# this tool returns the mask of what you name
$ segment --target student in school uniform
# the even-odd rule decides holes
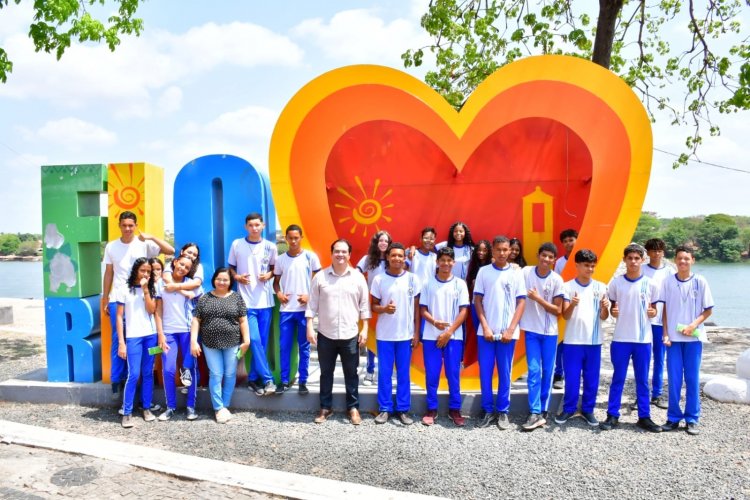
[[[450,226],[447,240],[436,244],[436,250],[447,246],[454,250],[455,260],[453,274],[462,279],[466,280],[468,271],[468,268],[474,248],[474,242],[469,227],[463,222],[458,221]]]
[[[433,227],[429,226],[422,229],[420,239],[422,244],[411,253],[411,257],[407,260],[408,270],[418,276],[421,283],[426,284],[430,278],[434,277],[437,269],[435,245],[436,233]]]
[[[526,304],[519,326],[525,333],[526,354],[528,367],[527,383],[528,387],[529,415],[522,427],[523,431],[531,431],[546,424],[551,389],[558,335],[558,317],[561,313],[564,295],[562,278],[552,270],[555,260],[557,250],[554,244],[549,242],[541,245],[538,251],[538,265],[522,268],[527,294]]]
[[[376,424],[385,424],[394,412],[402,424],[410,425],[414,422],[408,414],[410,407],[410,369],[412,349],[419,344],[419,299],[421,284],[417,276],[405,270],[405,247],[400,243],[392,243],[386,253],[388,267],[386,272],[375,277],[370,290],[372,311],[378,314],[376,326],[376,336],[380,369],[378,373],[378,395],[379,413],[374,420]],[[394,363],[397,371],[397,390],[395,407],[392,396],[392,376]]]
[[[248,236],[234,240],[231,246],[228,259],[229,266],[236,274],[237,289],[246,305],[252,355],[252,360],[248,376],[248,388],[258,396],[275,394],[275,386],[266,355],[274,305],[273,292],[273,271],[277,256],[276,244],[263,238],[262,233],[265,225],[261,214],[254,212],[246,215],[245,226]]]
[[[357,263],[356,267],[366,278],[369,290],[375,277],[385,272],[387,267],[386,256],[386,252],[392,241],[390,234],[386,231],[381,230],[375,233],[371,239],[367,254],[362,257]],[[368,349],[367,354],[366,371],[362,383],[365,386],[370,386],[374,384],[375,361],[375,353]]]
[[[561,276],[577,240],[578,232],[573,229],[564,229],[559,236],[559,240],[563,247],[563,255],[555,261],[554,271]],[[556,352],[555,367],[553,379],[553,387],[556,389],[563,389],[564,385],[564,371],[563,352],[564,348],[563,344],[559,344]]]
[[[286,228],[285,237],[289,250],[277,258],[274,268],[274,278],[273,287],[280,304],[280,321],[279,325],[280,345],[281,382],[276,388],[276,393],[281,394],[289,390],[294,377],[290,372],[292,345],[297,338],[299,359],[298,370],[299,374],[298,389],[299,394],[304,395],[309,393],[307,385],[310,355],[310,344],[307,337],[305,311],[309,298],[311,281],[313,277],[321,268],[320,260],[316,254],[301,247],[303,233],[300,226],[293,224]]]
[[[649,387],[648,378],[652,344],[652,331],[649,319],[656,316],[656,310],[653,306],[657,297],[657,290],[653,282],[641,272],[641,266],[643,261],[644,251],[640,245],[630,244],[623,251],[626,273],[613,279],[608,288],[608,294],[611,305],[610,313],[617,321],[610,349],[612,364],[614,370],[609,391],[607,419],[599,425],[602,430],[611,430],[619,425],[621,398],[629,364],[632,357],[635,380],[638,415],[637,427],[650,432],[661,432],[661,427],[653,422],[650,415]]]
[[[105,247],[103,262],[105,266],[102,289],[102,308],[110,318],[112,334],[110,382],[111,381],[113,398],[122,397],[122,388],[127,374],[125,361],[118,355],[119,349],[119,342],[116,328],[116,321],[117,303],[115,297],[117,290],[122,287],[127,288],[127,280],[135,260],[142,257],[147,258],[155,257],[161,253],[171,256],[174,252],[174,248],[163,240],[139,231],[137,224],[137,217],[133,212],[123,211],[119,216],[119,223],[120,237],[107,243]],[[123,333],[127,338],[127,332]]]
[[[154,283],[147,257],[139,257],[133,264],[125,287],[119,287],[115,293],[117,307],[116,314],[116,331],[118,338],[118,357],[126,362],[126,370],[127,376],[123,393],[123,415],[121,423],[124,428],[130,428],[134,426],[132,415],[136,390],[139,379],[141,379],[141,399],[144,421],[151,422],[156,418],[150,409],[153,395],[153,366],[154,356],[148,350],[157,346],[157,336],[153,331],[151,316],[155,311],[156,307]],[[127,323],[127,338],[124,337]]]
[[[175,415],[177,407],[177,401],[175,378],[177,367],[178,355],[182,356],[183,360],[192,357],[190,350],[190,330],[193,314],[192,301],[202,294],[201,288],[189,291],[180,290],[168,291],[162,281],[157,288],[157,296],[155,319],[159,346],[162,350],[162,362],[163,380],[167,409],[158,417],[158,421],[168,421]],[[192,279],[193,261],[185,255],[181,255],[172,261],[171,266],[172,271],[171,278],[173,283],[178,284]],[[195,409],[196,385],[191,383],[188,387],[186,411],[188,420],[194,420],[198,417]],[[195,363],[191,363],[188,371],[190,381],[196,379],[195,368]]]
[[[427,410],[422,419],[422,424],[432,426],[437,418],[438,402],[437,392],[441,373],[444,365],[449,391],[449,408],[448,417],[457,427],[465,426],[465,419],[461,414],[460,373],[463,354],[464,335],[462,326],[468,314],[469,299],[468,288],[465,281],[453,275],[454,253],[450,247],[443,247],[437,253],[437,274],[433,276],[424,284],[420,298],[421,315],[425,322],[422,340],[425,371],[426,401]]]
[[[687,433],[695,436],[700,433],[699,422],[701,412],[699,378],[703,344],[707,339],[705,329],[705,320],[712,315],[714,301],[708,283],[703,276],[692,273],[691,267],[694,262],[694,250],[686,246],[678,246],[674,257],[678,272],[663,281],[659,294],[659,302],[664,304],[663,313],[663,341],[667,351],[667,366],[669,381],[669,401],[667,413],[667,422],[661,427],[665,431],[679,430],[681,420],[685,420]],[[680,399],[683,380],[686,386],[686,393],[684,411],[681,407]]]
[[[668,398],[663,395],[663,380],[666,351],[662,341],[663,333],[662,311],[664,306],[661,302],[656,304],[657,315],[651,319],[651,325],[653,341],[652,354],[653,364],[651,386],[651,404],[663,409],[668,409]],[[664,256],[666,245],[664,241],[658,238],[648,239],[644,245],[649,259],[648,265],[642,266],[643,274],[651,279],[659,290],[664,280],[675,273],[674,268],[664,262]]]
[[[500,430],[508,429],[510,425],[508,414],[510,406],[510,381],[515,343],[520,334],[519,323],[525,307],[526,297],[526,289],[523,276],[519,269],[510,265],[507,260],[510,252],[509,239],[504,236],[496,236],[492,243],[493,263],[480,269],[477,275],[474,288],[474,301],[479,320],[479,326],[477,334],[481,397],[484,416],[477,426],[481,428],[487,427],[495,423]],[[498,390],[497,397],[493,394],[492,381],[496,365],[498,374]]]
[[[599,384],[601,363],[602,331],[601,322],[608,318],[610,303],[607,296],[607,288],[605,284],[592,278],[598,259],[595,253],[588,249],[582,249],[575,253],[576,278],[565,283],[564,288],[565,297],[562,316],[566,320],[563,344],[565,348],[563,358],[566,368],[566,376],[562,410],[555,418],[555,422],[562,425],[575,415],[578,405],[579,391],[583,382],[583,394],[581,400],[581,415],[589,426],[598,426],[599,422],[593,412],[595,407]]]

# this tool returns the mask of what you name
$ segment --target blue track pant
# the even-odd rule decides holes
[[[378,373],[378,397],[379,411],[392,413],[394,409],[392,397],[392,379],[393,369],[395,364],[397,375],[396,412],[407,412],[410,408],[410,382],[411,340],[395,341],[383,341],[377,340],[377,347],[380,366]]]
[[[653,365],[651,395],[652,398],[658,398],[662,393],[666,350],[662,340],[663,334],[663,325],[652,325],[653,347],[652,353]]]
[[[110,356],[111,354],[111,362],[110,381],[113,386],[124,382],[127,376],[127,370],[126,361],[118,356],[119,343],[116,325],[117,306],[117,302],[109,302],[107,307],[111,326],[111,336],[112,338]],[[123,329],[124,337],[127,338],[126,331],[126,324],[123,324]]]
[[[165,334],[165,338],[169,348],[168,352],[162,353],[162,362],[163,380],[167,407],[171,409],[176,409],[176,384],[175,379],[178,356],[178,353],[182,355],[183,361],[183,365],[187,365],[187,360],[192,358],[190,351],[190,332]],[[187,407],[195,408],[196,391],[198,380],[194,362],[190,362],[191,367],[186,369],[190,371],[192,378],[192,383],[188,388],[187,403]]]
[[[612,365],[614,369],[609,393],[608,414],[619,418],[620,414],[621,398],[629,364],[632,357],[635,379],[636,395],[639,418],[650,418],[649,382],[648,378],[651,352],[651,343],[622,342],[613,341],[610,348]]]
[[[550,393],[551,391],[556,348],[558,339],[557,335],[544,335],[533,332],[525,332],[526,350],[528,369],[528,376],[527,380],[529,409],[530,413],[537,414],[548,411]]]
[[[510,378],[515,345],[515,339],[508,343],[485,340],[483,336],[477,334],[478,350],[478,357],[480,377],[481,399],[483,410],[488,413],[493,413],[497,412],[508,413],[510,405]],[[493,393],[492,380],[496,365],[498,374],[498,392],[496,400]]]
[[[441,372],[444,366],[449,389],[449,409],[461,410],[460,377],[461,362],[463,357],[463,341],[451,339],[443,348],[438,348],[435,340],[423,340],[423,348],[426,388],[426,409],[431,410],[438,410],[438,399],[437,394]]]
[[[123,402],[123,414],[128,416],[132,414],[137,385],[139,378],[141,378],[141,400],[143,408],[147,409],[151,407],[153,391],[153,369],[154,357],[148,353],[148,349],[157,346],[157,334],[152,334],[144,337],[128,338],[126,340],[127,356],[126,354],[127,377],[124,393]]]
[[[248,381],[257,381],[259,378],[264,385],[273,380],[266,355],[273,308],[263,308],[261,309],[247,309],[247,314],[250,338],[250,349],[252,353],[252,358],[248,375]]]
[[[601,361],[601,345],[584,345],[566,344],[563,356],[566,372],[563,406],[563,411],[572,414],[577,411],[579,392],[581,385],[581,376],[583,379],[583,392],[580,410],[584,413],[591,413],[594,409],[599,385]]]
[[[297,311],[293,312],[280,312],[279,328],[280,340],[279,344],[280,348],[280,374],[282,383],[287,384],[294,378],[290,373],[291,357],[292,349],[295,337],[298,344],[299,362],[298,366],[299,376],[299,383],[307,383],[310,357],[310,344],[307,339],[305,311]]]
[[[669,405],[666,418],[671,422],[679,422],[683,419],[688,423],[697,423],[700,416],[700,398],[699,377],[703,346],[702,342],[673,342],[671,346],[666,348],[667,352],[667,366],[669,381]],[[683,378],[686,386],[685,408],[684,413],[680,407],[680,398]]]

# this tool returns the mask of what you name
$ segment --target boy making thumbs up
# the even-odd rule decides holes
[[[596,427],[599,423],[593,414],[599,383],[601,360],[602,334],[601,321],[608,319],[609,302],[606,285],[592,278],[598,259],[592,250],[582,249],[575,253],[575,261],[577,273],[576,278],[565,283],[564,288],[564,298],[563,317],[566,321],[564,340],[563,363],[566,368],[563,405],[563,410],[555,419],[556,423],[563,424],[576,413],[581,380],[583,376],[583,392],[581,404],[581,414],[589,425]]]

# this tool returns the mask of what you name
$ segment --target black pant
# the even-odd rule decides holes
[[[318,344],[317,348],[320,371],[320,403],[321,409],[332,409],[332,398],[334,373],[337,356],[340,356],[345,380],[347,409],[358,408],[358,379],[357,370],[359,362],[358,336],[343,340],[331,340],[318,332],[317,339]]]

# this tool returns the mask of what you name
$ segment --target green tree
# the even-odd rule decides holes
[[[681,218],[671,220],[663,234],[662,239],[666,242],[667,248],[666,255],[670,257],[674,255],[674,250],[677,246],[686,244],[695,245],[695,234],[698,224],[689,219]]]
[[[20,245],[20,240],[16,234],[0,234],[0,255],[15,255]]]
[[[733,262],[738,261],[740,257],[742,244],[739,238],[739,230],[734,219],[726,214],[713,214],[706,217],[702,223],[698,226],[696,237],[699,248],[699,257],[703,259],[710,259],[725,262]]]
[[[645,244],[648,239],[661,237],[661,222],[654,212],[642,212],[637,227],[631,241],[641,244]]]
[[[112,0],[117,6],[117,12],[102,21],[90,13],[88,9],[96,9],[97,5],[105,5],[107,0],[34,0],[34,22],[30,25],[29,36],[34,41],[35,51],[54,52],[58,61],[72,42],[105,42],[112,51],[119,45],[121,35],[140,34],[143,28],[143,20],[134,17],[141,0]],[[8,74],[12,72],[13,65],[6,51],[0,46],[0,82],[6,83]],[[0,0],[0,10],[11,3],[20,4],[22,0]]]
[[[739,233],[739,238],[742,244],[743,248],[743,252],[747,252],[750,256],[750,227],[743,227]]]
[[[710,121],[710,111],[727,113],[750,109],[750,42],[737,19],[742,10],[750,5],[749,0],[716,0],[696,6],[692,0],[645,1],[602,0],[584,5],[598,7],[598,11],[585,12],[581,3],[561,0],[431,0],[427,12],[421,19],[421,25],[433,39],[431,45],[406,51],[402,56],[405,67],[422,65],[426,56],[434,57],[436,69],[427,72],[424,80],[459,110],[477,85],[498,68],[526,55],[545,54],[567,54],[589,59],[612,71],[626,81],[641,98],[653,120],[657,111],[666,112],[674,125],[688,124],[693,128],[685,141],[687,149],[673,165],[684,164],[702,142],[701,135],[707,126],[711,135],[719,134],[719,128]],[[674,103],[669,97],[669,85],[675,82],[681,86],[684,99]],[[673,42],[663,37],[664,33],[675,28],[684,30],[684,39]]]
[[[37,249],[40,247],[37,241],[28,240],[26,241],[21,241],[17,250],[16,255],[23,256],[34,256],[38,254]]]

